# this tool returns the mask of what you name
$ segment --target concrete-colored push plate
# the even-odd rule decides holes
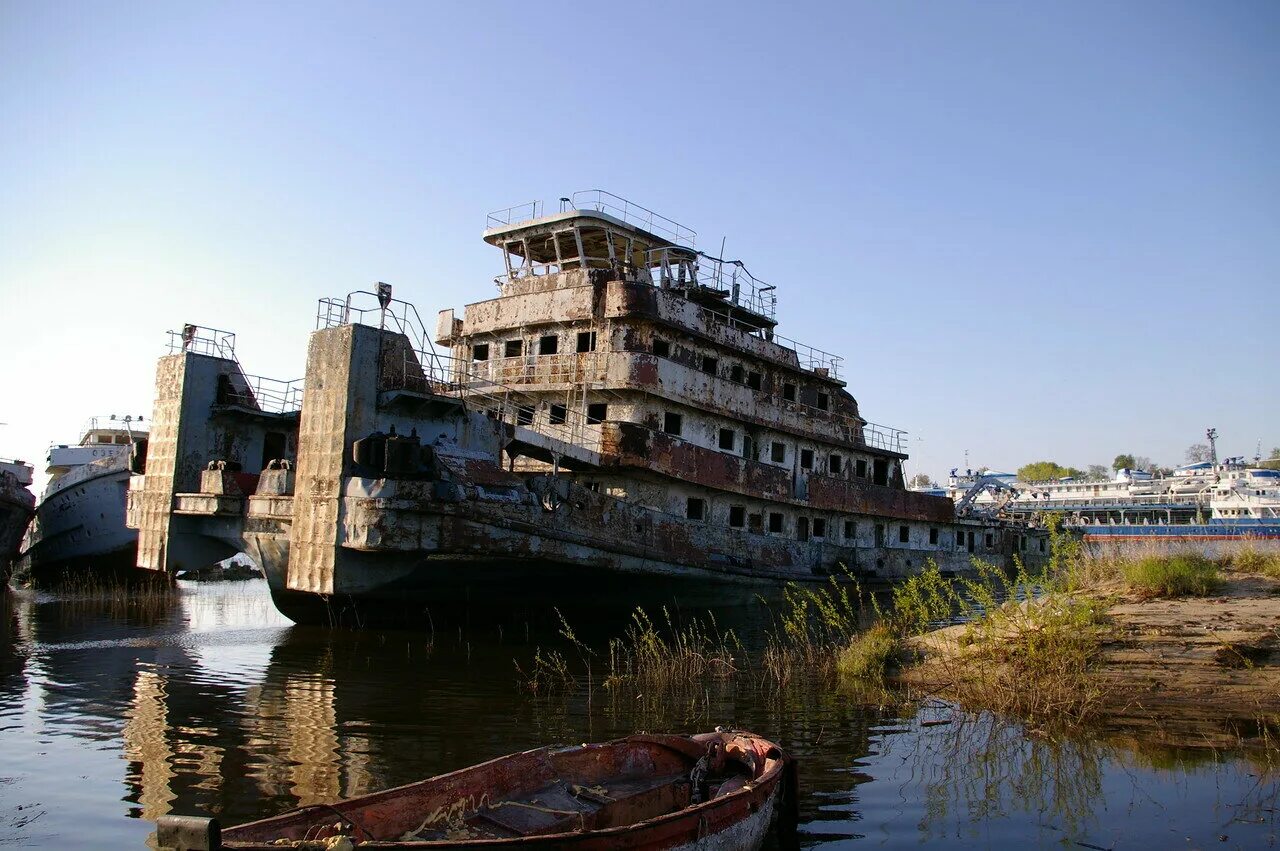
[[[157,843],[160,848],[169,851],[217,851],[221,848],[220,833],[220,825],[216,819],[196,816],[182,816],[169,815],[160,817],[157,821]]]

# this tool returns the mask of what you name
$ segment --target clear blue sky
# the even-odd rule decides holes
[[[1273,2],[682,4],[485,3],[255,4],[0,2],[0,300],[5,328],[0,414],[0,453],[42,461],[48,443],[71,441],[90,414],[150,412],[153,369],[168,330],[188,321],[237,331],[248,371],[287,378],[300,374],[316,300],[387,280],[426,314],[489,297],[501,258],[478,238],[488,210],[584,188],[607,188],[698,229],[701,245],[725,249],[779,289],[781,332],[846,357],[848,383],[867,418],[910,430],[914,470],[939,476],[964,460],[1006,469],[1043,457],[1082,467],[1127,451],[1171,464],[1213,424],[1230,454],[1280,445],[1280,4]]]

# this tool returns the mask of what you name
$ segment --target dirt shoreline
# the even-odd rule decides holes
[[[1183,745],[1217,747],[1265,743],[1276,748],[1274,728],[1280,724],[1280,580],[1226,569],[1222,587],[1212,596],[1143,600],[1116,582],[1084,593],[1104,604],[1107,624],[1100,650],[1089,668],[1103,692],[1095,718],[1105,729],[1168,740]],[[953,662],[966,653],[962,639],[965,625],[944,628],[909,642],[925,659],[902,672],[900,680],[917,688],[946,690],[940,662]],[[1259,727],[1263,719],[1273,727],[1269,737]]]

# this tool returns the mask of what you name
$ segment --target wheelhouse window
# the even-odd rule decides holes
[[[655,337],[652,341],[652,353],[656,356],[666,358],[670,356],[670,345],[668,341],[661,338]]]
[[[746,380],[747,386],[753,390],[759,391],[761,389],[762,377],[760,372],[754,371],[748,371]]]
[[[666,433],[678,436],[682,434],[682,415],[672,412],[664,412],[663,431]]]
[[[555,335],[545,335],[540,338],[539,343],[539,355],[553,355],[558,353],[558,344],[559,338]]]
[[[741,528],[745,526],[746,511],[745,506],[730,506],[729,511],[729,526],[735,528]]]
[[[931,527],[929,531],[929,543],[932,545],[937,545],[939,541],[939,529]]]
[[[580,353],[594,352],[596,349],[597,339],[595,331],[588,331],[577,333],[577,352]]]
[[[607,403],[594,403],[587,406],[587,424],[601,424],[607,417]]]
[[[796,385],[791,383],[783,383],[783,397],[785,401],[792,402],[796,401],[797,389]]]
[[[566,422],[567,412],[567,406],[558,404],[553,404],[549,406],[549,423],[552,425],[561,425]]]
[[[701,364],[701,370],[706,373],[712,375],[716,375],[718,370],[718,359],[711,356],[703,356]]]
[[[801,516],[797,518],[796,538],[800,541],[808,541],[810,537],[810,531],[809,518]]]
[[[812,521],[812,533],[814,538],[825,538],[826,532],[826,522],[825,518],[814,518]]]
[[[769,512],[769,533],[780,534],[784,531],[784,514],[777,512]]]
[[[487,361],[490,356],[490,348],[488,343],[479,343],[472,346],[472,359],[475,361]]]
[[[856,522],[851,520],[846,520],[844,523],[844,540],[849,541],[856,539],[856,530],[857,532]]]
[[[862,478],[867,478],[867,463],[865,459],[858,459],[856,462],[855,472],[857,477]]]
[[[775,441],[771,443],[771,461],[778,463],[783,463],[786,459],[786,449],[785,444]]]
[[[504,343],[504,356],[509,358],[521,356],[523,349],[523,340],[509,340]]]
[[[813,450],[807,449],[802,449],[800,455],[800,465],[802,469],[810,470],[813,468],[814,456]]]
[[[840,473],[842,469],[842,456],[838,454],[834,453],[830,455],[829,464],[829,472],[834,475]]]
[[[734,364],[730,370],[730,379],[735,382],[740,383],[744,383],[745,373],[744,368],[739,364]]]
[[[816,399],[816,407],[821,410],[825,411],[829,410],[829,395],[824,392],[818,392]]]
[[[901,525],[899,528],[899,541],[902,543],[908,543],[910,540],[910,530],[908,525]]]
[[[521,405],[517,407],[517,425],[528,425],[532,424],[534,415],[534,408],[529,405]]]
[[[731,451],[735,448],[736,442],[736,434],[733,429],[721,428],[719,431],[719,449]]]

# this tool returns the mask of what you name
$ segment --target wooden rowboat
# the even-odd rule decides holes
[[[259,849],[446,848],[695,849],[758,849],[776,819],[791,820],[795,804],[795,764],[777,745],[749,732],[719,730],[697,735],[637,735],[603,744],[542,748],[514,754],[420,782],[328,805],[310,806],[222,831],[210,820],[162,817],[159,832],[161,848]],[[181,840],[182,831],[204,834],[202,840]]]

